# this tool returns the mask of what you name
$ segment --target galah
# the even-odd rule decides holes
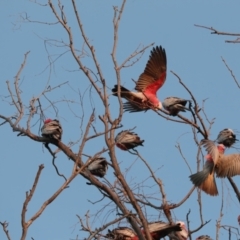
[[[157,221],[159,222],[150,223],[148,224],[148,228],[152,237],[153,240],[158,240],[165,237],[166,236],[171,233],[176,232],[181,232],[182,230],[181,223],[172,224],[163,222],[161,221]]]
[[[150,223],[148,224],[148,228],[152,237],[152,240],[158,240],[165,237],[166,236],[171,233],[177,231],[181,232],[182,230],[181,224],[180,223],[172,224],[167,223],[159,221],[159,222]],[[106,236],[111,239],[118,240],[137,240],[139,239],[136,233],[131,229],[127,227],[120,227],[113,230],[112,231],[108,230],[108,234]],[[141,230],[143,234],[144,236],[144,229]]]
[[[240,214],[237,219],[240,226]]]
[[[210,236],[206,235],[202,235],[197,238],[195,239],[198,240],[213,240]]]
[[[121,97],[126,99],[128,102],[124,104],[124,110],[127,111],[132,112],[145,111],[152,108],[157,109],[162,109],[162,104],[157,97],[157,91],[161,88],[164,83],[166,79],[167,59],[165,50],[161,46],[157,46],[152,49],[150,56],[145,68],[144,72],[140,75],[138,80],[136,83],[135,90],[138,92],[133,92],[122,86],[119,86],[119,92]],[[118,85],[115,85],[112,91],[114,96],[118,96]]]
[[[187,240],[188,238],[188,231],[184,222],[180,221],[177,221],[176,224],[179,224],[181,228],[181,231],[174,231],[169,234],[168,235],[170,239],[171,240]]]
[[[183,99],[176,97],[168,97],[163,101],[163,105],[164,109],[168,111],[170,115],[175,116],[181,111],[184,112],[186,112],[186,110],[190,111],[191,103],[191,102],[192,101]],[[187,109],[186,105],[188,101],[189,102],[189,106]]]
[[[109,239],[120,240],[138,240],[137,234],[131,229],[127,227],[120,227],[116,228],[112,230],[108,230],[108,234],[105,236]]]
[[[141,140],[139,136],[136,133],[128,131],[129,130],[125,130],[120,132],[119,132],[115,138],[115,140],[116,146],[122,150],[127,150],[132,149],[138,146],[143,146],[143,144],[144,140]]]
[[[208,194],[213,196],[218,195],[218,192],[214,175],[216,172],[216,176],[221,178],[228,177],[232,177],[236,175],[240,175],[240,154],[234,154],[224,155],[225,147],[223,144],[215,145],[213,141],[209,140],[202,140],[204,146],[208,153],[206,157],[206,162],[204,166],[203,170],[190,176],[190,178],[194,185],[198,187],[202,190]]]
[[[226,147],[230,147],[237,141],[239,140],[237,138],[236,140],[236,135],[234,133],[232,129],[228,129],[226,128],[219,132],[219,133],[216,140],[218,142],[216,143],[222,144]]]
[[[92,163],[88,165],[88,170],[94,175],[102,178],[103,177],[104,177],[107,171],[108,167],[108,165],[106,159],[101,157],[102,158],[99,158],[95,159]]]
[[[61,140],[62,133],[63,131],[61,125],[59,121],[55,119],[54,120],[50,119],[46,119],[42,128],[41,127],[42,136],[44,137],[51,138],[55,139],[59,141]]]

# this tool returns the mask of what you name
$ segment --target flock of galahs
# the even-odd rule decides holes
[[[136,83],[135,92],[129,90],[122,86],[115,85],[112,91],[114,96],[125,98],[128,101],[122,105],[125,111],[134,112],[145,111],[150,109],[157,110],[163,108],[169,112],[170,115],[175,116],[181,111],[184,112],[191,109],[191,101],[175,97],[169,97],[164,100],[163,105],[158,99],[156,94],[158,90],[164,83],[166,78],[167,60],[165,51],[161,46],[153,48],[144,71],[140,76]],[[236,154],[224,155],[225,149],[230,147],[237,141],[236,136],[231,129],[224,129],[219,134],[216,141],[206,140],[202,140],[201,143],[208,153],[205,157],[206,161],[202,171],[196,173],[190,176],[190,179],[194,185],[208,194],[213,196],[218,195],[218,192],[215,180],[215,175],[222,178],[235,176],[240,174],[240,154]],[[155,222],[148,225],[151,235],[153,240],[158,240],[166,236],[173,240],[174,239],[186,240],[188,237],[188,232],[183,222],[177,222],[174,224],[170,224],[162,222]],[[127,151],[143,145],[144,140],[141,140],[137,134],[129,130],[125,130],[118,133],[115,139],[115,145],[122,150]],[[43,137],[53,139],[61,142],[62,130],[61,123],[57,120],[46,119],[41,129]],[[138,240],[137,234],[132,229],[125,227],[120,227],[113,230],[109,231],[106,237],[110,239],[119,240]],[[101,157],[95,159],[92,163],[88,165],[88,170],[94,175],[98,177],[104,177],[108,169],[108,164],[105,158]],[[195,240],[212,240],[208,235],[202,235]],[[144,235],[144,230],[141,231]],[[189,103],[188,107],[185,106]]]

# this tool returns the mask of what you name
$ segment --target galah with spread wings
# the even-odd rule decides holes
[[[175,116],[181,111],[183,112],[190,111],[191,103],[191,102],[192,101],[183,99],[176,97],[168,97],[163,101],[163,105],[164,109],[168,111],[170,115]],[[189,106],[187,109],[186,105],[188,101],[189,102]]]
[[[148,226],[150,233],[152,237],[152,240],[158,240],[162,238],[163,238],[169,234],[177,231],[180,232],[182,231],[182,228],[180,223],[172,224],[167,223],[159,221],[160,222],[149,223]],[[139,239],[136,233],[131,229],[127,227],[120,227],[113,230],[112,231],[108,230],[108,234],[106,236],[111,239],[118,240],[137,240]],[[144,231],[142,228],[142,232],[144,235]]]
[[[131,112],[145,111],[152,108],[157,109],[162,109],[162,104],[157,97],[157,91],[161,88],[164,83],[166,79],[167,62],[166,53],[164,49],[160,46],[152,49],[150,56],[144,71],[139,77],[138,82],[137,80],[135,90],[138,92],[133,92],[129,90],[122,86],[119,86],[119,93],[121,97],[126,99],[128,102],[123,104],[124,110]],[[114,96],[118,96],[118,85],[115,85],[112,91]]]
[[[144,140],[141,140],[139,136],[136,133],[128,131],[129,130],[125,130],[120,132],[119,132],[115,138],[115,140],[116,146],[122,150],[129,150],[134,148],[138,146],[143,146],[143,144]]]
[[[51,138],[55,139],[59,141],[61,140],[62,132],[63,132],[62,129],[61,125],[59,121],[55,119],[54,120],[50,119],[46,119],[42,128],[41,127],[42,136],[44,137]]]
[[[101,177],[101,178],[105,176],[106,173],[108,168],[108,164],[105,158],[101,157],[102,158],[98,158],[95,160],[90,164],[89,163],[88,169],[92,174],[96,176]]]
[[[232,177],[236,175],[240,175],[240,154],[234,154],[224,155],[225,147],[223,144],[215,145],[213,141],[209,140],[202,140],[203,145],[209,154],[205,157],[206,161],[203,170],[190,176],[190,178],[194,185],[198,187],[202,190],[208,194],[213,196],[218,195],[218,192],[214,175],[216,172],[216,176],[221,178],[228,177]]]
[[[210,236],[206,235],[202,235],[200,236],[195,240],[213,240]]]
[[[219,133],[216,140],[218,142],[216,143],[222,144],[226,147],[230,147],[237,141],[239,140],[237,138],[236,140],[236,135],[234,133],[232,129],[228,129],[226,128],[219,132]]]

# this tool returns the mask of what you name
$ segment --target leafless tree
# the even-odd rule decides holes
[[[191,210],[187,211],[185,215],[186,223],[190,240],[193,234],[209,223],[209,219],[204,219],[202,212],[202,198],[201,191],[192,187],[188,189],[173,203],[168,199],[168,193],[165,188],[166,184],[156,174],[157,170],[152,168],[148,161],[135,149],[127,151],[129,155],[134,156],[144,164],[150,178],[137,183],[128,181],[126,175],[128,170],[121,168],[120,161],[116,153],[115,135],[117,129],[122,128],[122,121],[124,113],[122,98],[118,96],[117,114],[113,110],[110,97],[113,84],[107,81],[98,58],[97,51],[91,41],[84,28],[84,23],[78,11],[77,0],[71,0],[71,5],[77,29],[72,27],[63,2],[48,0],[48,4],[44,5],[34,2],[41,7],[51,9],[54,22],[43,22],[30,18],[25,14],[21,15],[23,22],[28,22],[34,24],[56,25],[60,26],[68,40],[50,39],[43,39],[44,43],[58,48],[62,48],[63,52],[58,58],[62,57],[65,52],[71,55],[84,77],[81,81],[88,82],[89,86],[85,89],[83,94],[74,89],[79,96],[79,103],[83,114],[79,117],[72,109],[72,102],[68,99],[61,100],[60,104],[66,103],[73,114],[78,119],[81,130],[81,136],[74,142],[66,143],[45,137],[35,130],[34,125],[40,130],[44,121],[47,117],[47,110],[52,109],[58,117],[60,111],[57,100],[51,99],[50,93],[65,87],[72,88],[68,81],[52,86],[48,83],[38,96],[34,96],[26,102],[21,86],[22,71],[28,67],[29,52],[26,53],[13,81],[7,81],[8,96],[10,100],[4,104],[15,107],[11,114],[7,115],[0,111],[1,127],[9,125],[18,137],[24,137],[39,144],[43,143],[52,158],[52,163],[58,175],[64,179],[63,184],[47,199],[42,204],[31,217],[27,219],[26,214],[28,206],[37,189],[39,180],[44,169],[43,165],[39,166],[31,188],[26,194],[22,209],[21,218],[22,231],[21,240],[26,239],[30,226],[63,191],[77,178],[85,178],[88,184],[98,189],[100,199],[108,199],[109,205],[99,206],[99,215],[108,208],[117,218],[109,218],[107,222],[100,226],[91,227],[91,217],[86,209],[86,216],[77,216],[82,230],[88,233],[88,239],[107,239],[108,229],[112,229],[116,226],[127,226],[134,230],[140,240],[151,240],[152,236],[148,224],[152,220],[148,218],[148,209],[154,209],[170,226],[176,223],[173,210],[179,208],[192,196],[193,191],[198,191],[199,225],[193,229],[190,224],[191,216]],[[173,122],[180,125],[187,125],[191,131],[193,141],[197,144],[196,161],[196,169],[191,170],[180,143],[176,146],[180,155],[191,173],[201,169],[204,155],[200,142],[201,139],[208,139],[211,128],[214,123],[214,119],[209,119],[204,109],[205,102],[198,103],[192,92],[177,73],[171,71],[180,85],[186,90],[191,100],[190,117],[180,114],[174,117],[164,110],[151,109],[157,118]],[[133,66],[140,59],[142,55],[149,51],[153,43],[146,46],[139,46],[121,62],[117,61],[118,37],[120,24],[127,0],[123,0],[121,5],[113,7],[113,43],[111,55],[115,73],[115,84],[121,85],[121,73],[124,68]],[[109,169],[114,172],[114,180],[108,179],[107,174],[102,178],[93,174],[89,166],[101,158],[105,152],[110,156],[106,161]],[[68,176],[61,174],[54,160],[60,153],[64,154],[67,160],[72,167],[72,173]],[[217,222],[216,239],[219,239],[219,232],[221,228],[229,229],[229,235],[234,234],[239,237],[239,232],[231,226],[221,226],[222,208]],[[100,147],[97,151],[87,154],[86,145],[93,145],[96,138],[102,139],[104,147]],[[93,105],[84,99],[84,94],[89,94],[89,99],[97,98],[99,108],[97,112]],[[11,240],[11,233],[8,229],[8,224],[5,220],[1,224],[7,239]],[[154,186],[155,192],[150,194],[145,192],[144,181],[148,181],[149,185]],[[228,178],[239,202],[240,193],[232,178]],[[79,48],[78,40],[74,38],[75,31],[81,35],[82,46]],[[54,61],[49,60],[49,69],[54,69]],[[91,108],[91,113],[84,110],[86,105]],[[208,28],[216,34],[223,34],[214,29]],[[172,239],[184,239],[179,236],[172,237],[168,237]],[[91,60],[88,66],[85,61],[86,57]],[[223,59],[225,64],[237,82],[229,67]],[[95,123],[98,119],[101,123],[101,127]]]

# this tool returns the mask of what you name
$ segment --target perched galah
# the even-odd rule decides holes
[[[143,145],[144,140],[141,140],[139,136],[136,133],[128,131],[129,130],[125,130],[120,132],[119,132],[115,138],[115,142],[117,147],[118,147],[122,150],[127,150],[132,149],[140,145],[140,146],[144,146]]]
[[[164,83],[166,79],[167,59],[165,50],[161,46],[157,46],[152,49],[150,56],[144,71],[139,77],[138,81],[136,83],[135,89],[138,92],[133,92],[129,90],[122,86],[121,85],[119,91],[121,97],[129,101],[124,104],[124,110],[131,112],[145,111],[151,108],[157,109],[161,109],[162,105],[156,95],[157,91],[161,88]],[[112,91],[114,96],[118,96],[118,85],[115,85]]]
[[[183,99],[176,97],[168,97],[163,101],[163,105],[164,109],[168,111],[170,115],[175,116],[181,111],[184,112],[186,112],[186,110],[190,111],[191,103],[191,102],[192,101]],[[187,109],[186,105],[188,101],[189,102],[189,106]]]
[[[188,238],[188,231],[184,222],[180,221],[177,221],[176,224],[179,224],[181,228],[181,231],[174,231],[169,234],[168,235],[170,239],[171,240],[187,240]]]
[[[102,158],[98,158],[92,162],[92,163],[88,165],[88,170],[94,175],[102,178],[103,177],[104,177],[107,171],[108,167],[108,165],[106,159],[101,157]]]
[[[127,227],[119,227],[112,230],[108,230],[108,234],[105,236],[109,239],[120,240],[138,240],[137,234],[131,229]]]
[[[216,140],[218,142],[216,143],[222,144],[226,147],[230,147],[237,141],[239,140],[237,138],[236,140],[236,135],[234,133],[232,129],[227,129],[227,128],[223,130],[219,132],[219,133]]]
[[[160,222],[149,223],[148,226],[150,233],[152,237],[152,240],[158,240],[164,237],[173,232],[179,231],[180,233],[182,230],[182,228],[180,223],[172,224],[166,223],[159,221]],[[112,231],[108,230],[109,233],[106,236],[111,239],[118,240],[137,240],[139,239],[136,233],[131,229],[127,227],[120,227],[113,230]],[[144,229],[141,230],[142,232],[144,236]]]
[[[41,127],[42,136],[45,137],[49,138],[53,138],[60,141],[61,140],[62,132],[63,132],[62,129],[61,125],[59,121],[55,119],[54,120],[50,119],[46,119],[42,128]]]
[[[240,226],[240,214],[237,219]]]
[[[202,190],[208,194],[213,196],[218,195],[218,192],[215,180],[214,173],[216,173],[217,177],[223,178],[226,177],[232,177],[236,175],[240,175],[240,154],[234,154],[224,155],[225,147],[222,143],[217,146],[215,146],[214,142],[210,140],[202,140],[204,146],[208,153],[206,157],[206,162],[204,166],[203,170],[190,176],[190,178],[194,185],[198,187]]]
[[[195,239],[198,240],[213,240],[210,236],[206,235],[202,235],[197,238]]]
[[[149,230],[153,240],[158,240],[165,237],[166,236],[171,233],[176,232],[181,232],[182,230],[181,224],[179,223],[174,224],[166,223],[161,221],[157,221],[159,222],[149,223],[148,226]]]

